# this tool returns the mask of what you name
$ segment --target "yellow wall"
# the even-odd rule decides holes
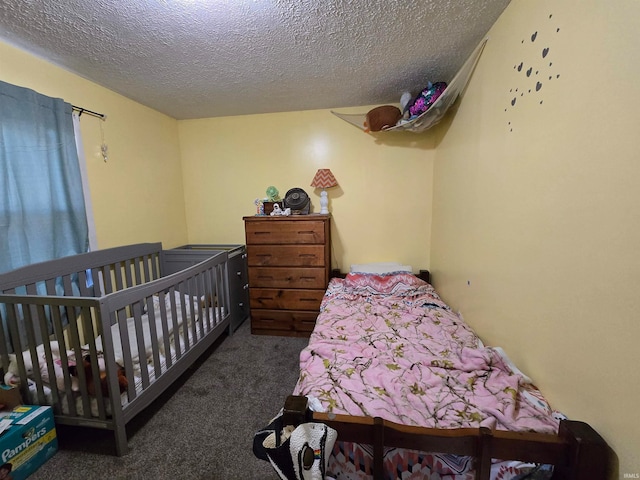
[[[553,405],[571,417],[589,422],[602,434],[619,456],[620,473],[640,474],[640,417],[636,414],[640,390],[640,294],[640,223],[637,218],[640,201],[640,143],[637,136],[640,123],[640,51],[637,32],[640,1],[513,0],[489,34],[490,39],[457,111],[440,130],[434,170],[434,212],[431,256],[435,285],[442,294],[490,344],[503,346],[516,363],[536,381]]]
[[[177,121],[4,43],[0,42],[0,80],[31,89],[48,96],[59,97],[70,103],[107,115],[106,122],[86,115],[81,116],[81,125],[99,248],[148,241],[161,241],[166,248],[186,243],[187,237],[178,136]],[[100,153],[103,134],[108,147],[108,162],[104,162]]]
[[[333,267],[347,271],[351,263],[396,260],[413,266],[415,270],[429,267],[429,243],[431,223],[432,176],[435,135],[429,134],[418,135],[410,133],[371,136],[331,114],[328,110],[311,111],[179,121],[189,241],[195,243],[215,241],[225,243],[245,243],[242,217],[256,214],[254,199],[264,197],[268,186],[275,185],[283,197],[289,188],[300,187],[309,194],[315,211],[319,211],[319,190],[309,187],[317,168],[330,168],[339,183],[338,187],[327,190],[332,218]],[[367,106],[354,111],[367,112]]]

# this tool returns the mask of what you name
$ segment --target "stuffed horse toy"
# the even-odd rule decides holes
[[[90,360],[90,356],[86,355],[83,359],[82,365],[84,370],[87,388],[87,392],[92,396],[96,396],[97,393],[93,375],[93,371]],[[100,393],[106,397],[109,391],[107,375],[105,369],[104,360],[101,356],[98,360],[98,366],[100,373]],[[128,381],[125,375],[125,369],[117,363],[117,371],[119,387],[119,393],[121,394],[127,391],[128,385]],[[70,367],[70,370],[75,377],[78,377],[77,366],[75,367]]]

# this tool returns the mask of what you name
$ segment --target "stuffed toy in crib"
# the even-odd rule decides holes
[[[34,363],[38,366],[42,380],[45,384],[49,384],[51,379],[46,361],[45,348],[42,344],[36,347],[36,362],[32,361],[31,351],[27,350],[22,352],[27,377],[33,378],[34,370]],[[53,363],[55,380],[58,390],[65,391],[65,383],[58,341],[51,341],[50,345]],[[5,385],[16,387],[20,386],[20,379],[17,359],[15,354],[9,354],[10,363],[4,378]],[[81,391],[74,351],[66,351],[72,392]],[[93,381],[93,373],[90,362],[90,357],[85,356],[82,362],[89,395],[96,396],[95,385]],[[108,383],[105,370],[104,360],[101,356],[98,360],[102,393],[106,396],[108,389]],[[124,372],[124,368],[118,365],[118,377],[120,394],[128,389],[128,381]]]
[[[33,379],[34,368],[34,364],[37,365],[43,382],[49,384],[50,380],[49,370],[46,363],[45,348],[43,344],[36,346],[36,357],[34,362],[30,350],[23,351],[22,355],[27,376]],[[58,389],[64,391],[65,387],[59,345],[57,341],[52,341],[49,343],[52,355],[54,371],[54,375]],[[10,362],[3,380],[7,386],[19,386],[20,382],[19,369],[16,354],[9,354],[9,358]],[[75,352],[66,350],[68,366],[75,366]],[[80,391],[77,377],[71,377],[71,381],[72,391]]]
[[[93,378],[93,369],[92,369],[89,356],[84,356],[82,364],[84,370],[88,393],[92,396],[96,396],[96,390]],[[103,396],[107,396],[108,391],[108,381],[103,360],[101,356],[98,361],[98,365],[100,372],[100,380],[101,392]],[[125,375],[125,371],[123,367],[117,364],[118,370],[117,369],[119,388],[119,393],[125,393],[128,387],[128,381]],[[70,374],[77,378],[78,377],[77,366],[70,366],[69,368]]]

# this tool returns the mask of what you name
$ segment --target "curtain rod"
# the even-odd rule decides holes
[[[89,115],[97,117],[103,120],[104,122],[106,119],[106,115],[104,114],[99,113],[80,107],[73,105],[72,104],[72,109],[79,112],[79,116],[80,116],[84,113],[88,114]]]

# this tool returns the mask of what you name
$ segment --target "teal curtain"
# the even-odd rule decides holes
[[[88,251],[88,232],[80,168],[77,154],[72,116],[72,105],[60,99],[48,97],[31,90],[0,81],[0,272],[8,271],[25,265]]]

